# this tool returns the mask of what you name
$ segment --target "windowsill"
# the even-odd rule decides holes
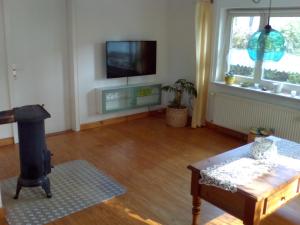
[[[229,88],[231,88],[241,90],[246,90],[244,91],[259,93],[272,96],[276,96],[287,99],[293,100],[300,101],[300,96],[298,95],[294,97],[287,93],[276,93],[269,90],[265,91],[261,90],[262,89],[257,89],[253,87],[241,87],[241,86],[237,84],[229,85],[225,84],[225,82],[218,81],[214,81],[213,84],[219,85],[224,87],[225,86]]]

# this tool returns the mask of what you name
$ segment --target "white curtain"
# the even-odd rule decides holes
[[[196,87],[198,92],[198,96],[194,103],[194,108],[192,122],[192,128],[200,127],[205,125],[208,93],[208,89],[209,81],[211,70],[211,46],[213,23],[213,4],[212,0],[198,0],[196,7],[196,66],[197,64],[196,73]]]

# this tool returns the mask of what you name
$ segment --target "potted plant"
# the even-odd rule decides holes
[[[186,93],[190,96],[197,97],[197,91],[193,83],[189,82],[185,79],[179,79],[171,86],[169,85],[161,87],[163,91],[174,93],[175,96],[173,101],[171,101],[170,105],[168,105],[166,112],[166,120],[167,124],[173,127],[182,127],[186,126],[187,122],[188,114],[188,108],[184,105],[182,105],[182,97],[184,93]]]
[[[225,82],[227,85],[231,85],[234,84],[235,80],[235,77],[232,71],[230,71],[226,73],[225,76]]]

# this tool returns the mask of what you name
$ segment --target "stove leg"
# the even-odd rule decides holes
[[[43,190],[46,192],[47,198],[51,198],[52,196],[52,194],[50,188],[50,181],[48,177],[46,177],[46,178],[42,184],[42,186],[41,184]]]
[[[16,195],[15,194],[14,199],[18,199],[19,195],[20,192],[22,187],[20,183],[19,184],[19,180],[17,184]]]

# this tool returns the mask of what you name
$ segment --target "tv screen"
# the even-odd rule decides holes
[[[106,54],[107,74],[107,78],[113,78],[134,76],[151,75],[156,74],[156,52],[157,46],[156,41],[110,41],[106,43]]]

